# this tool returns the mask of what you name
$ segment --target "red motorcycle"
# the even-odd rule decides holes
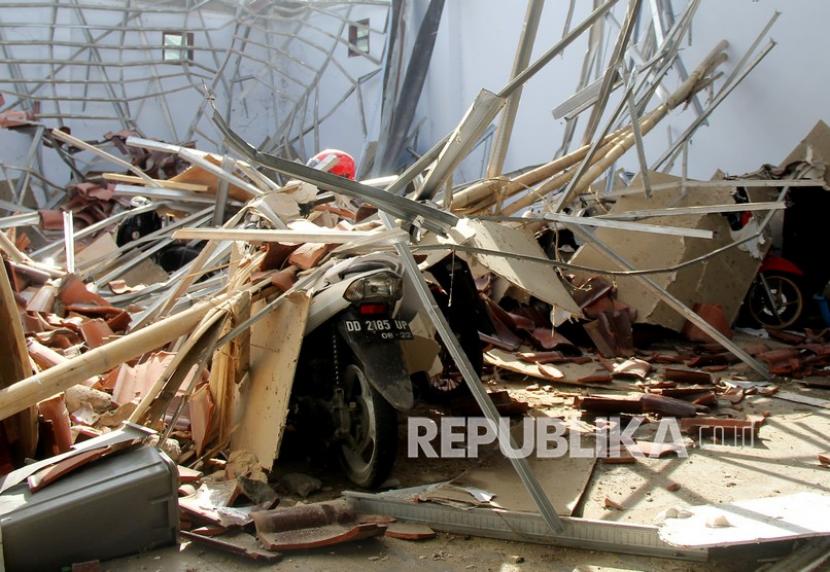
[[[760,325],[774,329],[784,329],[795,325],[801,318],[806,306],[805,290],[803,284],[805,273],[794,263],[784,258],[773,255],[767,255],[762,263],[757,276],[750,287],[746,300],[748,311],[753,320]]]

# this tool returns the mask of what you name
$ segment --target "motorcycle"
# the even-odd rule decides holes
[[[342,261],[327,271],[312,300],[292,393],[289,422],[301,435],[335,453],[350,480],[357,485],[366,488],[375,488],[387,479],[396,458],[398,439],[398,414],[412,408],[414,404],[413,388],[400,343],[413,337],[408,321],[396,316],[403,292],[402,265],[391,255],[371,254]]]
[[[805,289],[802,284],[805,274],[797,265],[787,259],[773,255],[767,255],[762,262],[760,269],[747,294],[746,303],[749,314],[755,323],[774,329],[784,329],[797,324],[802,317],[806,307]]]

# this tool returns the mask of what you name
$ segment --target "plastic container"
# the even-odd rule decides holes
[[[104,560],[140,552],[176,542],[178,529],[177,475],[176,464],[154,447],[139,446],[96,461],[32,494],[24,481],[0,495],[0,524],[3,564],[7,570],[58,570],[63,566],[91,560]]]

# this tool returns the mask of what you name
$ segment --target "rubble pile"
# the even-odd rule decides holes
[[[731,440],[762,438],[773,413],[746,406],[757,397],[826,409],[829,402],[799,388],[828,388],[830,329],[820,316],[828,276],[808,277],[790,262],[773,259],[770,220],[786,212],[791,197],[827,192],[828,128],[822,121],[783,164],[745,175],[698,181],[647,168],[625,184],[618,177],[606,193],[597,189],[608,168],[675,109],[688,104],[719,80],[728,45],[722,41],[656,107],[649,102],[660,80],[605,77],[586,145],[547,164],[453,188],[451,174],[519,86],[604,12],[602,7],[497,94],[483,92],[454,132],[400,175],[360,181],[331,169],[338,156],[323,153],[315,168],[254,148],[215,112],[212,116],[229,151],[222,153],[142,138],[130,129],[87,142],[41,122],[36,113],[3,116],[0,127],[38,129],[40,140],[70,158],[91,153],[114,165],[112,172],[75,172],[59,203],[38,210],[20,209],[0,218],[2,320],[0,384],[0,495],[20,494],[0,519],[6,561],[30,567],[23,532],[51,502],[100,511],[115,472],[134,485],[133,500],[152,496],[165,510],[135,518],[145,528],[163,532],[105,546],[99,538],[77,551],[54,550],[54,565],[121,556],[184,539],[255,560],[275,562],[282,553],[377,537],[423,540],[453,529],[453,511],[502,511],[505,523],[481,525],[481,535],[550,541],[596,548],[600,531],[623,535],[626,524],[580,518],[587,488],[601,466],[635,465],[645,459],[683,460],[681,452]],[[511,443],[521,418],[561,420],[566,434],[593,438],[611,430],[631,433],[622,452],[599,447],[586,459],[526,459],[509,455],[458,471],[450,479],[379,494],[334,490],[316,477],[286,470],[282,461],[294,438],[307,458],[323,458],[357,490],[392,489],[400,422],[427,407],[434,425],[456,416],[482,418],[484,430],[508,423],[488,452]],[[781,529],[746,532],[736,518],[704,515],[706,506],[675,511],[642,529],[644,549],[665,557],[705,558],[709,547],[797,538]],[[652,59],[656,68],[671,65],[691,17],[683,15]],[[772,502],[756,509],[812,536],[827,535],[826,523],[805,523]],[[598,125],[617,78],[626,94],[611,121]],[[664,420],[675,421],[683,440],[669,443],[660,438]],[[603,511],[626,511],[622,502],[604,495]],[[721,527],[733,536],[712,539],[700,532]],[[613,51],[621,59],[627,40],[623,31]],[[826,502],[803,494],[792,505]],[[819,465],[827,466],[826,450],[816,452]]]

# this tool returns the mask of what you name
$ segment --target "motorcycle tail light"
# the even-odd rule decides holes
[[[362,315],[372,315],[385,314],[387,311],[387,305],[382,303],[368,303],[359,305],[359,313]]]
[[[401,297],[403,284],[400,276],[392,272],[380,272],[355,280],[350,284],[344,293],[344,298],[351,302],[365,302],[398,300]]]

